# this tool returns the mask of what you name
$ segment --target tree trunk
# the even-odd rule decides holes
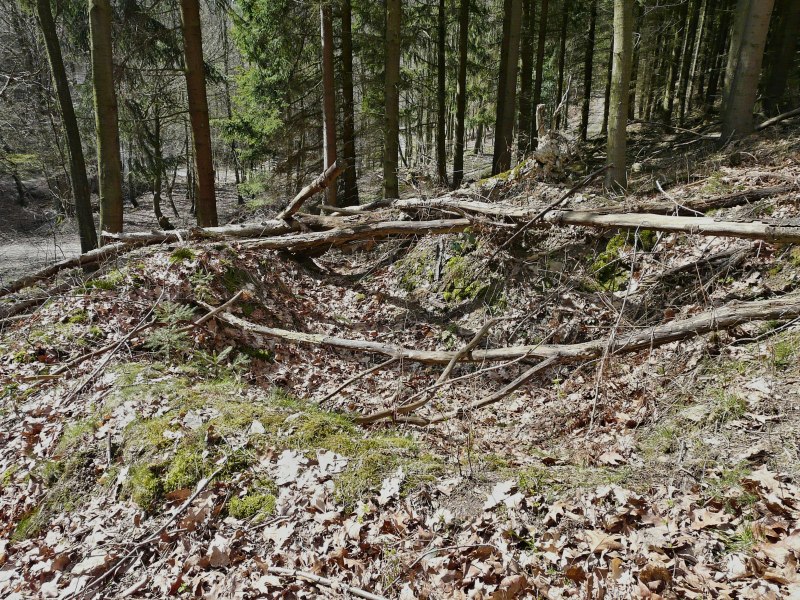
[[[463,180],[464,172],[465,132],[465,126],[467,95],[467,71],[469,30],[470,0],[461,0],[459,11],[459,36],[458,47],[459,57],[457,91],[453,179],[452,185],[455,190],[460,186]]]
[[[384,198],[399,198],[398,166],[399,142],[399,94],[401,49],[400,42],[402,11],[401,0],[387,0],[386,5],[385,75],[385,112],[383,168],[384,186]]]
[[[732,137],[739,137],[751,133],[754,129],[753,113],[764,52],[774,0],[752,0],[742,30],[742,41],[739,54],[726,96],[727,100],[723,116],[722,139],[726,141]]]
[[[642,38],[641,34],[644,20],[644,10],[637,1],[634,5],[634,23],[635,29],[634,31],[637,35],[633,43],[632,67],[629,96],[629,119],[636,118],[634,113],[636,104],[637,89],[639,74],[640,52],[642,45]]]
[[[605,184],[608,189],[623,189],[627,188],[626,159],[626,131],[628,112],[629,89],[632,60],[633,6],[634,0],[614,0],[614,46],[607,149],[608,160],[612,165],[607,171]]]
[[[535,0],[522,0],[523,14],[521,49],[521,74],[518,125],[517,129],[518,141],[518,154],[521,158],[531,150],[531,136],[532,126],[531,119],[533,111],[532,101],[533,85],[533,60],[535,29]]]
[[[326,1],[320,3],[320,19],[322,62],[323,108],[323,138],[324,170],[326,170],[336,162],[337,155],[336,140],[336,117],[335,98],[336,94],[334,64],[333,21],[331,5]],[[331,185],[326,188],[325,192],[327,205],[337,206],[337,185]]]
[[[89,0],[89,8],[93,89],[97,142],[100,207],[100,230],[115,233],[121,232],[123,227],[122,172],[119,141],[118,112],[113,76],[111,30],[111,6],[109,0]]]
[[[533,109],[535,112],[541,101],[541,94],[543,79],[544,58],[547,29],[548,10],[549,0],[541,0],[541,6],[539,20],[539,29],[538,33],[536,62],[535,79],[533,97]],[[533,142],[534,147],[538,147],[538,135]]]
[[[199,0],[180,0],[183,28],[185,71],[188,103],[194,149],[196,172],[196,199],[195,203],[197,222],[200,227],[214,226],[218,224],[208,106],[203,55]]]
[[[780,11],[781,25],[776,42],[777,51],[771,62],[764,94],[764,108],[768,116],[774,116],[791,108],[782,101],[786,90],[789,75],[795,62],[800,28],[800,3],[796,0],[784,0],[780,5]]]
[[[510,169],[511,165],[513,142],[513,131],[516,113],[516,91],[518,70],[522,7],[521,0],[511,0],[508,4],[509,11],[505,16],[508,25],[507,32],[504,25],[504,42],[507,46],[505,63],[501,63],[501,69],[505,70],[505,75],[500,78],[503,87],[498,90],[498,105],[495,138],[495,150],[493,162],[493,172],[496,174]]]
[[[343,114],[342,131],[344,159],[346,163],[345,171],[343,175],[344,187],[344,197],[340,203],[344,206],[354,206],[359,204],[356,163],[355,119],[353,81],[353,54],[352,31],[352,0],[342,0],[342,96]]]
[[[690,0],[684,0],[680,6],[679,5],[672,48],[672,57],[669,66],[669,74],[667,80],[667,85],[662,106],[662,119],[664,123],[669,124],[672,122],[672,117],[674,109],[675,92],[681,70],[680,61],[686,34],[685,30],[689,4]]]
[[[607,67],[605,93],[604,91],[603,117],[601,129],[601,135],[606,136],[608,132],[608,124],[610,107],[612,76],[612,71],[614,59],[614,40],[613,33],[609,43],[609,51]]]
[[[700,14],[701,0],[693,0],[689,21],[688,28],[684,35],[685,40],[678,91],[679,105],[679,122],[682,126],[685,121],[686,108],[692,59],[694,55],[694,50],[695,40]]]
[[[721,112],[725,114],[728,101],[728,96],[735,73],[744,37],[744,31],[751,2],[751,0],[737,0],[736,6],[733,16],[733,27],[730,34],[726,64],[723,81],[724,82]]]
[[[69,168],[82,252],[87,252],[97,247],[97,236],[92,215],[90,191],[78,125],[75,113],[58,38],[49,0],[36,0],[36,12],[44,38],[50,67],[56,90],[69,153]]]
[[[719,84],[723,74],[724,52],[729,34],[731,14],[730,10],[723,6],[717,31],[715,36],[714,47],[714,54],[712,59],[708,82],[704,97],[704,110],[709,113],[716,100],[719,88]]]
[[[565,2],[562,7],[562,16],[560,32],[560,43],[558,59],[558,78],[557,93],[555,101],[556,107],[562,102],[562,98],[564,91],[564,77],[566,53],[566,48],[567,32],[569,13],[569,4]],[[560,129],[561,123],[561,112],[556,116],[555,129]],[[566,122],[566,112],[564,120]]]
[[[446,62],[445,43],[446,33],[445,0],[439,0],[438,5],[437,32],[437,119],[436,142],[436,156],[438,183],[443,186],[447,186],[446,125]]]
[[[480,122],[477,127],[476,135],[474,145],[473,153],[477,155],[483,152],[483,141],[485,128],[484,123]]]
[[[597,11],[597,0],[591,0],[588,34],[584,59],[584,85],[580,132],[581,140],[586,141],[587,139],[589,118],[590,113],[593,70],[593,61],[595,45],[595,35]]]

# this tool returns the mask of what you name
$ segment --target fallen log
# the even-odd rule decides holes
[[[746,322],[761,320],[780,320],[800,316],[800,294],[793,294],[774,299],[737,303],[703,312],[688,318],[659,325],[651,328],[618,335],[610,349],[612,353],[631,352],[661,345],[718,330],[727,329]],[[240,318],[227,311],[220,311],[215,318],[237,329],[260,336],[292,342],[320,345],[361,352],[368,352],[425,364],[447,365],[460,351],[424,350],[371,341],[354,339],[268,327]],[[546,359],[555,357],[561,360],[577,361],[595,358],[603,352],[607,345],[606,338],[580,343],[559,345],[543,344],[515,346],[487,349],[475,349],[460,358],[458,362],[502,361],[524,357]],[[198,301],[201,306],[210,311],[215,308]]]
[[[63,270],[72,268],[93,266],[104,260],[116,256],[121,252],[132,249],[133,244],[126,242],[119,242],[107,245],[72,258],[64,260],[44,268],[32,274],[0,286],[0,297],[11,294],[49,278]]]
[[[316,232],[292,234],[248,241],[248,247],[280,250],[301,251],[323,246],[332,247],[356,240],[374,239],[392,236],[411,236],[462,232],[473,224],[471,220],[465,219],[449,219],[418,221],[389,221],[373,223],[357,224],[351,226]]]
[[[280,220],[288,220],[293,215],[298,212],[304,202],[309,198],[328,187],[345,169],[344,163],[339,163],[335,162],[311,183],[302,189],[276,217]]]
[[[781,122],[788,119],[796,116],[800,116],[800,107],[791,110],[766,120],[755,127],[755,131],[758,132],[763,130],[773,125]]]
[[[607,229],[642,229],[714,236],[764,240],[772,242],[800,242],[800,227],[775,225],[758,221],[748,222],[723,221],[707,217],[693,217],[675,216],[646,213],[608,213],[591,211],[551,210],[542,217],[542,222],[554,225],[571,225]],[[416,199],[398,200],[392,205],[402,210],[417,210],[434,209],[472,213],[488,216],[527,221],[542,211],[537,209],[467,200],[457,200],[447,197],[427,200]]]
[[[627,206],[619,205],[602,210],[611,212],[623,210],[627,212],[646,213],[668,214],[677,212],[678,215],[689,215],[697,213],[704,213],[712,209],[730,208],[749,204],[767,198],[791,192],[797,186],[789,185],[783,185],[763,188],[751,189],[719,196],[691,201],[684,201],[679,206],[672,202],[647,202],[637,203]]]
[[[102,232],[104,237],[122,242],[150,245],[164,243],[182,243],[192,240],[208,240],[232,238],[249,238],[283,234],[298,230],[297,225],[290,224],[285,221],[276,219],[257,223],[246,223],[215,227],[181,229],[177,230],[124,233],[116,233]]]

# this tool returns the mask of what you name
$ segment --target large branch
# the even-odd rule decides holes
[[[681,204],[677,205],[673,202],[641,202],[625,207],[627,211],[639,213],[653,213],[668,214],[676,211],[680,214],[693,214],[697,212],[705,213],[709,210],[734,207],[749,204],[767,198],[790,192],[797,187],[792,185],[781,185],[740,191],[714,197],[695,200],[682,200]]]
[[[722,221],[707,217],[689,217],[639,213],[606,213],[588,211],[553,210],[543,216],[542,221],[555,225],[570,225],[609,229],[622,228],[677,232],[705,235],[765,240],[775,242],[800,242],[800,227],[774,225],[758,221],[746,222]],[[428,200],[420,199],[399,200],[394,203],[395,207],[404,210],[417,210],[436,209],[445,211],[480,214],[486,216],[527,221],[541,211],[537,209],[476,201],[451,199],[451,196]]]
[[[250,241],[249,247],[282,250],[300,251],[323,246],[333,247],[355,240],[375,239],[391,236],[409,236],[433,234],[441,234],[462,232],[473,224],[471,220],[465,219],[449,219],[418,221],[390,221],[352,225],[324,231],[286,235]]]
[[[304,202],[313,195],[323,190],[333,183],[338,176],[345,170],[345,165],[342,163],[335,162],[310,184],[302,189],[290,202],[285,209],[278,214],[277,218],[283,220],[289,219],[293,215],[298,212]]]
[[[790,118],[797,116],[800,116],[800,107],[794,109],[768,119],[755,127],[755,131],[761,131],[766,128]]]
[[[632,352],[711,332],[730,328],[743,323],[760,320],[779,320],[800,316],[800,294],[791,294],[776,299],[730,304],[726,306],[700,313],[689,318],[670,322],[647,329],[617,335],[610,349],[613,353]],[[267,327],[237,317],[228,312],[221,312],[215,317],[225,323],[243,331],[265,337],[287,341],[334,347],[353,351],[380,354],[390,357],[422,363],[447,365],[461,351],[421,350],[385,343]],[[609,343],[607,338],[574,344],[552,345],[545,344],[516,346],[488,349],[475,349],[459,358],[461,362],[501,361],[524,357],[545,359],[556,358],[562,361],[571,362],[595,358],[601,355]],[[201,303],[208,311],[214,308]]]

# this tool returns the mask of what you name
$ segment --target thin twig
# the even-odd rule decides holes
[[[344,389],[356,381],[372,373],[390,365],[399,360],[397,357],[393,357],[379,364],[365,370],[347,380],[334,390],[327,395],[318,403],[323,404]]]
[[[328,587],[337,592],[343,592],[367,600],[388,600],[386,597],[375,594],[339,581],[324,577],[305,571],[294,569],[279,567],[268,567],[266,571],[277,576],[292,577],[307,580],[314,583]]]

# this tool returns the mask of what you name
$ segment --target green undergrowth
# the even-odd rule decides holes
[[[397,263],[395,268],[398,275],[398,285],[407,292],[416,293],[423,289],[440,295],[444,302],[451,305],[481,299],[490,304],[501,296],[502,278],[484,263],[480,258],[480,242],[473,233],[468,231],[452,237],[442,251],[444,256],[438,257],[439,250],[432,249],[430,242],[422,242],[404,258]],[[438,280],[436,276],[437,263],[441,263]]]
[[[432,479],[441,468],[440,460],[422,452],[415,440],[392,432],[366,433],[345,416],[325,411],[315,405],[293,397],[277,388],[267,392],[243,384],[231,377],[199,381],[187,376],[158,377],[164,371],[157,366],[132,363],[121,368],[121,392],[110,402],[119,404],[136,398],[158,398],[162,404],[157,416],[135,419],[125,429],[119,453],[123,464],[129,467],[129,476],[122,493],[145,508],[154,508],[163,496],[176,490],[191,487],[215,470],[220,459],[227,457],[227,465],[220,478],[225,480],[240,472],[255,469],[259,458],[266,453],[289,449],[299,451],[314,459],[318,451],[332,451],[349,458],[348,468],[334,480],[336,499],[350,508],[380,486],[382,481],[400,467],[404,468],[407,489]],[[247,512],[247,507],[269,499],[263,498],[237,499],[229,510]],[[203,423],[195,420],[190,428],[185,425],[190,416],[203,414]]]
[[[629,270],[623,259],[623,253],[629,252],[634,249],[638,252],[648,252],[653,249],[657,238],[655,232],[648,230],[639,230],[620,233],[612,237],[607,243],[604,250],[593,260],[590,270],[597,281],[601,289],[608,291],[617,291],[626,285],[629,278]]]

